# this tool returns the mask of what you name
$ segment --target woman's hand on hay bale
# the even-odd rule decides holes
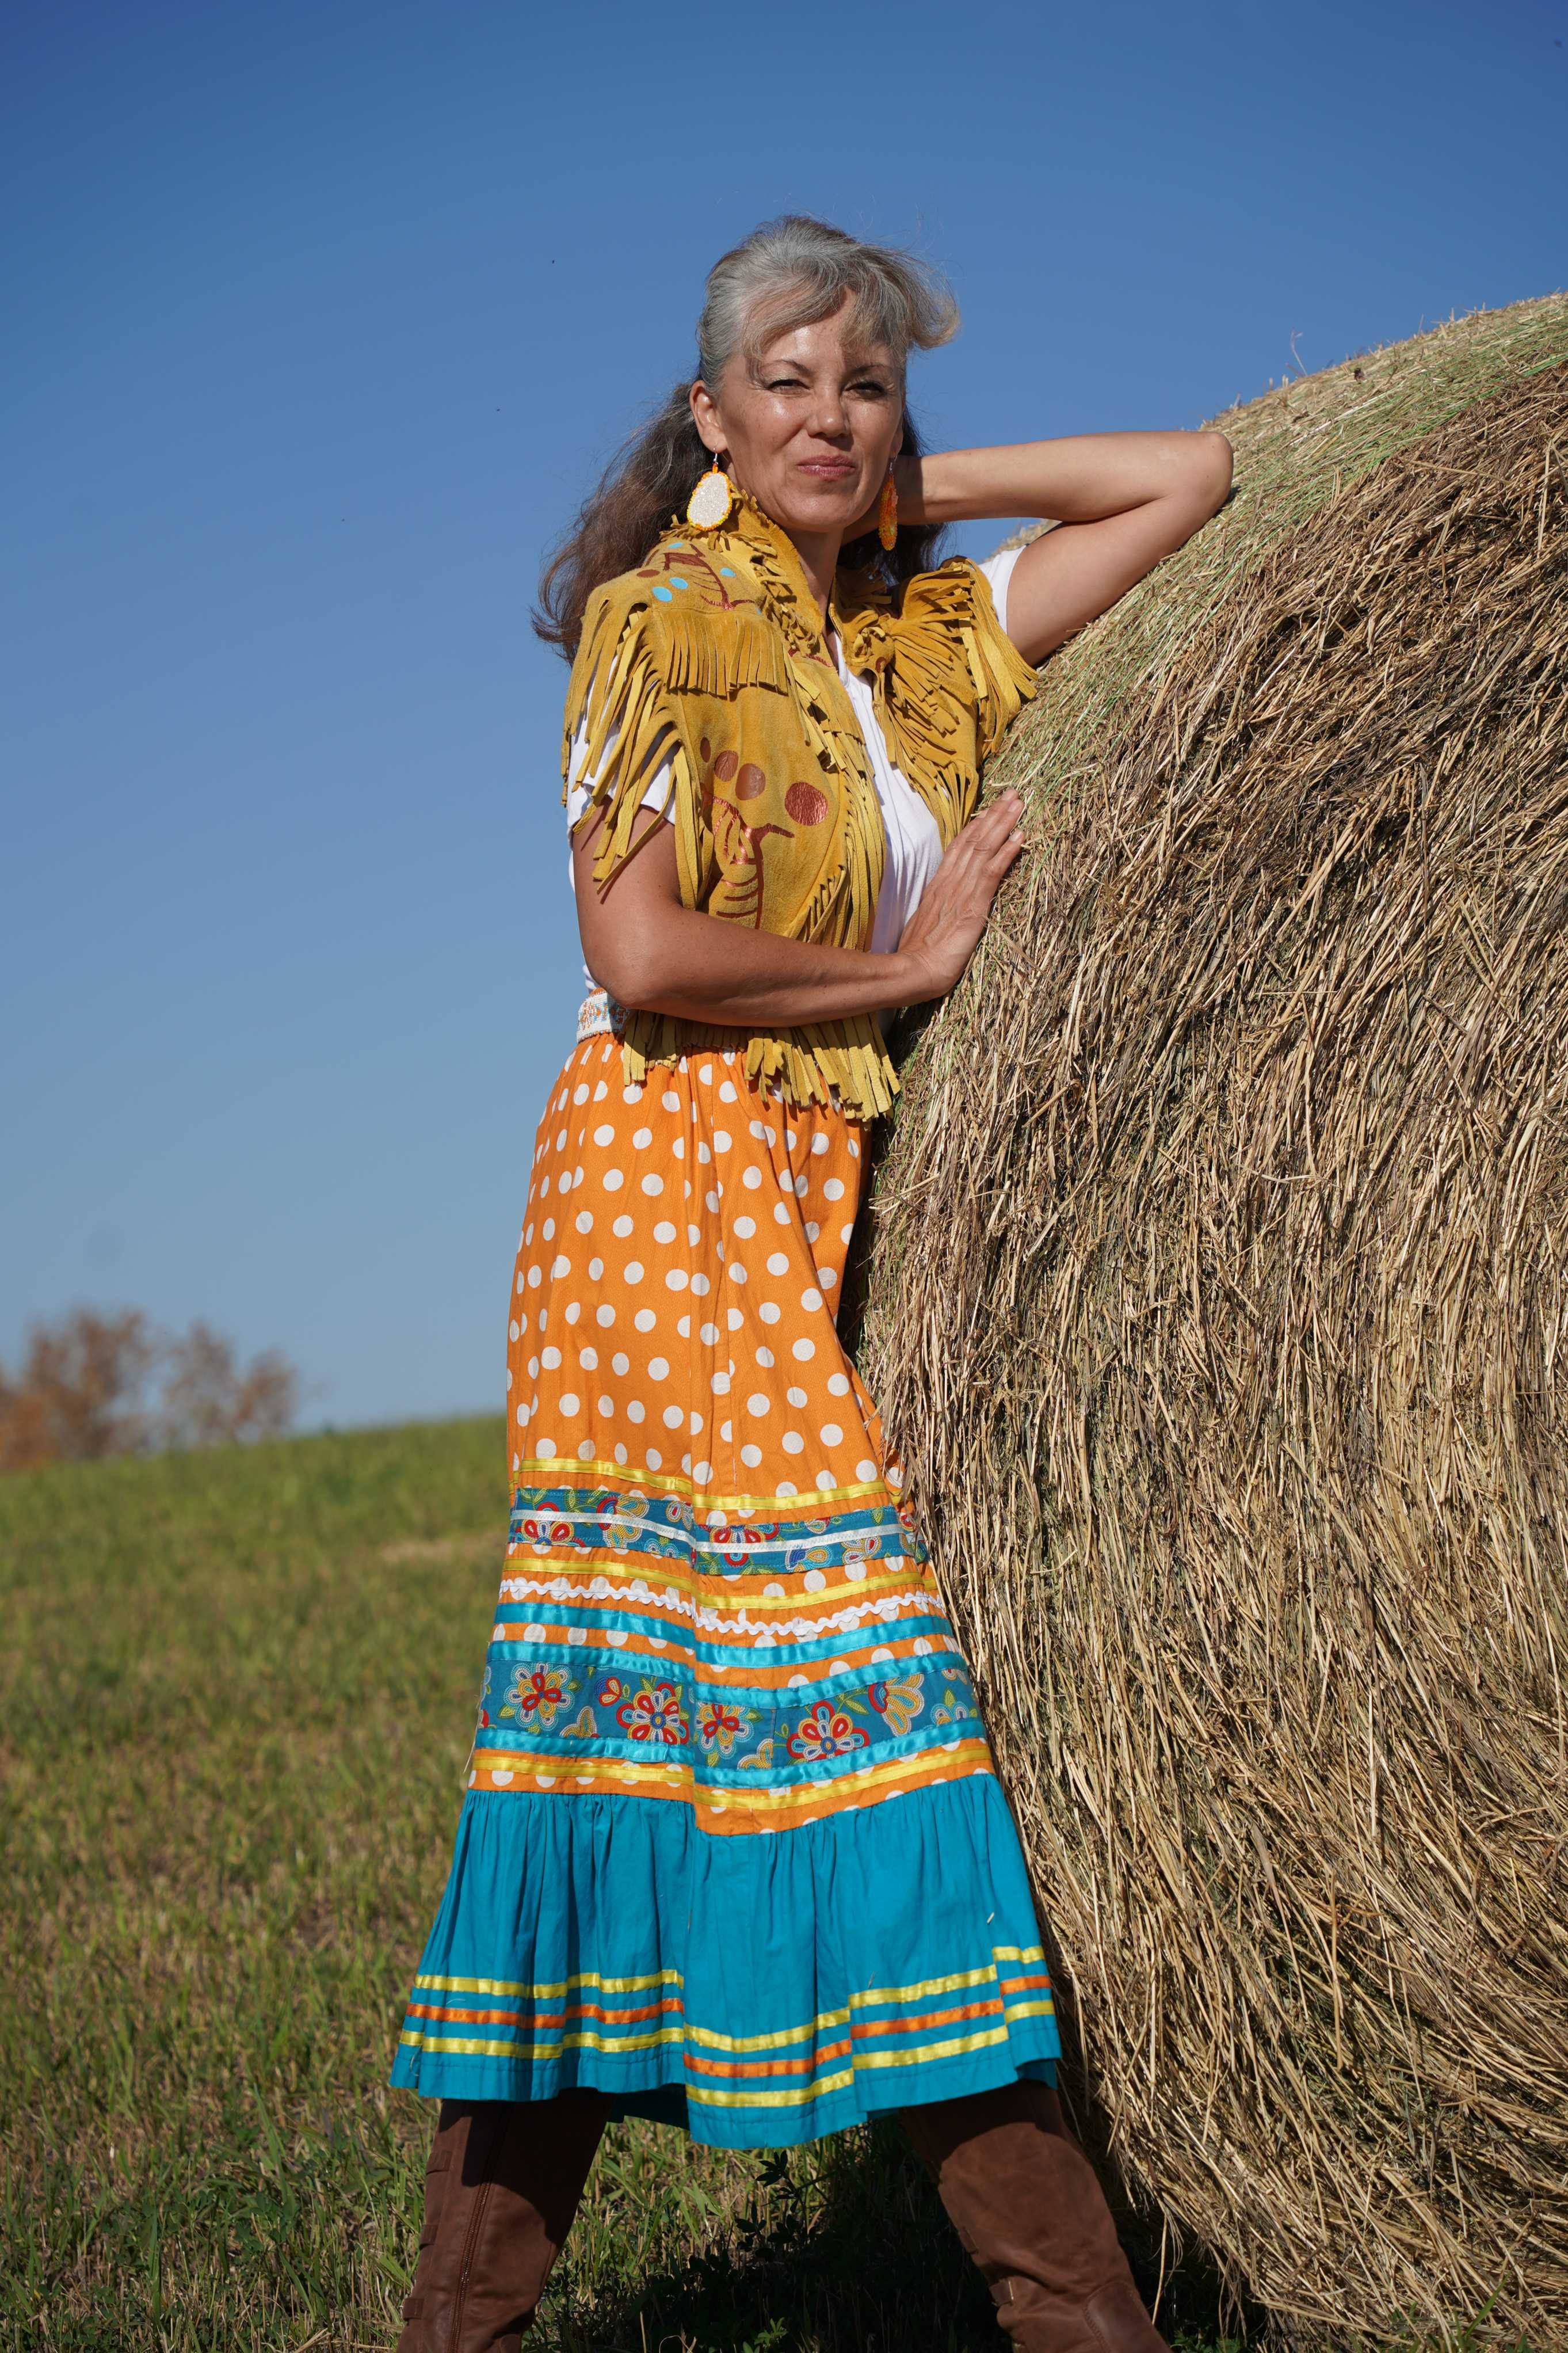
[[[986,923],[998,887],[1024,848],[1022,797],[1010,787],[971,819],[953,840],[900,935],[897,956],[909,970],[909,1003],[915,1004],[945,996],[959,980]]]

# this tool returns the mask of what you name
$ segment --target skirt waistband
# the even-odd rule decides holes
[[[604,1034],[620,1036],[624,1031],[626,1017],[626,1008],[615,1000],[603,987],[592,989],[584,999],[577,1017],[576,1039],[579,1044],[592,1037]]]

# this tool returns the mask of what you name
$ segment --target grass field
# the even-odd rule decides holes
[[[270,1446],[45,1472],[0,1481],[5,1901],[0,1915],[0,2345],[8,2353],[250,2353],[250,2348],[382,2348],[393,2345],[416,2240],[431,2105],[384,2085],[403,1996],[443,1885],[503,1539],[502,1423],[498,1419],[304,1439]],[[780,2353],[939,2353],[1005,2342],[931,2191],[892,2127],[843,2135],[786,2158],[701,2151],[657,2126],[630,2125],[612,2132],[533,2338],[542,2353],[772,2348]]]

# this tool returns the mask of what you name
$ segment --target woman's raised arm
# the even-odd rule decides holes
[[[1007,590],[1007,634],[1026,659],[1035,663],[1115,602],[1164,556],[1184,543],[1226,501],[1231,486],[1233,453],[1226,437],[1215,431],[1118,431],[938,453],[897,461],[895,476],[901,519],[939,523],[1025,514],[1056,521],[1058,526],[1026,546],[1013,571]]]

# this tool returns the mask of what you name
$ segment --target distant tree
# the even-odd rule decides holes
[[[52,1324],[33,1325],[19,1372],[0,1366],[0,1471],[20,1471],[56,1461],[79,1461],[171,1448],[207,1446],[279,1435],[290,1427],[298,1408],[300,1380],[293,1366],[277,1351],[265,1351],[242,1367],[232,1343],[199,1321],[181,1338],[160,1334],[140,1309],[107,1314],[80,1306]]]
[[[264,1351],[241,1368],[232,1342],[198,1321],[167,1350],[168,1371],[163,1393],[158,1442],[171,1448],[189,1448],[231,1443],[279,1435],[291,1425],[299,1404],[300,1378],[295,1367],[277,1350]]]

